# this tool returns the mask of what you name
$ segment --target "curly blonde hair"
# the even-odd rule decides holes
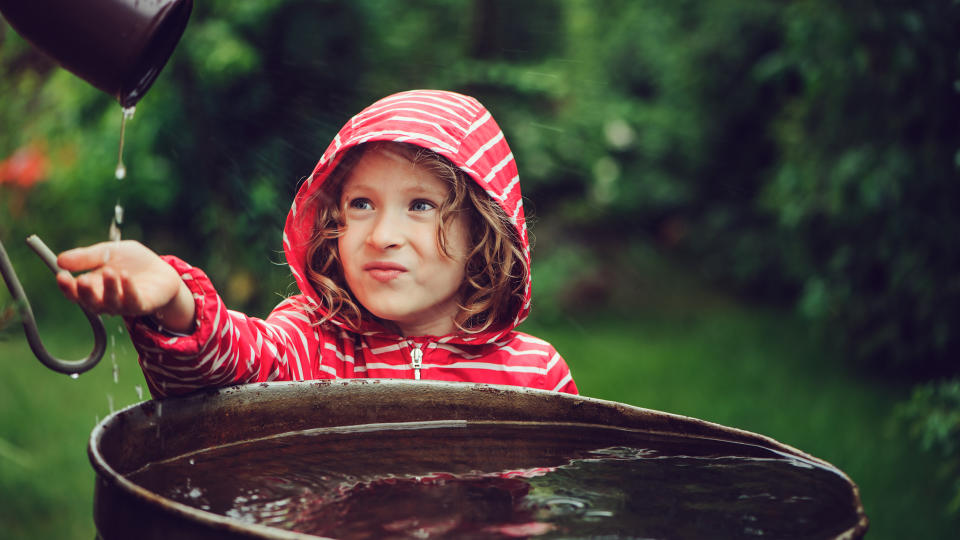
[[[379,320],[367,311],[350,291],[345,279],[338,250],[338,239],[344,231],[340,202],[343,187],[353,168],[368,151],[384,151],[397,153],[446,182],[449,187],[448,195],[439,208],[438,239],[440,252],[449,257],[446,242],[446,228],[453,220],[464,213],[469,233],[469,251],[466,258],[464,280],[460,288],[459,309],[454,322],[460,332],[474,333],[503,328],[511,323],[525,300],[525,287],[529,272],[520,238],[504,210],[474,181],[447,159],[434,152],[412,144],[391,142],[374,142],[359,145],[347,151],[318,192],[313,195],[317,203],[314,232],[307,249],[307,278],[319,295],[326,313],[323,322],[338,316],[350,329],[358,331],[364,319]]]

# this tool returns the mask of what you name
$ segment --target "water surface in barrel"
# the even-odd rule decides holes
[[[760,447],[723,441],[657,435],[595,425],[451,421],[316,429],[208,449],[150,465],[128,475],[131,480],[172,500],[242,521],[335,538],[514,538],[518,537],[693,538],[830,538],[854,526],[857,518],[851,485],[834,470],[811,461]]]

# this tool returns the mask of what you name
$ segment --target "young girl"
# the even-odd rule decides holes
[[[103,243],[61,253],[58,282],[65,295],[95,311],[124,315],[151,393],[157,397],[186,393],[201,388],[251,382],[337,378],[411,378],[513,385],[572,393],[578,392],[565,362],[549,343],[514,330],[526,317],[530,307],[529,247],[516,165],[502,132],[487,110],[474,98],[450,92],[421,90],[400,93],[381,99],[350,120],[336,136],[296,195],[285,225],[282,247],[301,293],[282,301],[264,321],[227,310],[205,273],[172,256],[160,257],[137,242]]]

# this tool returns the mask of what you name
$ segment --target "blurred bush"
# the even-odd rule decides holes
[[[939,471],[942,479],[953,486],[954,496],[946,507],[951,514],[960,515],[960,380],[955,379],[917,386],[910,400],[898,408],[898,416],[906,425],[910,433],[920,444],[939,464]]]
[[[950,239],[960,224],[954,208],[960,196],[957,179],[960,144],[960,101],[958,97],[960,35],[956,31],[960,6],[955,2],[926,2],[921,4],[804,2],[793,5],[784,13],[786,44],[770,72],[784,71],[786,65],[802,82],[802,90],[781,109],[774,125],[782,156],[763,192],[763,201],[776,217],[784,247],[796,253],[794,273],[803,290],[800,301],[806,313],[835,325],[855,360],[924,377],[959,372],[960,344],[960,249]]]
[[[619,281],[605,278],[603,265],[630,265],[631,258],[609,256],[636,243],[651,245],[707,278],[757,300],[796,306],[859,366],[893,376],[932,377],[960,373],[960,249],[952,239],[960,225],[956,212],[960,111],[957,95],[960,7],[952,0],[921,3],[798,1],[794,2],[621,0],[532,0],[519,5],[505,0],[333,1],[281,0],[241,3],[213,0],[198,2],[182,42],[127,129],[128,180],[113,179],[121,109],[113,102],[52,64],[0,25],[0,123],[0,160],[24,148],[42,148],[48,162],[46,178],[16,196],[5,183],[2,196],[23,208],[0,219],[4,239],[40,231],[55,248],[102,240],[117,200],[127,208],[126,234],[206,268],[236,309],[266,311],[291,282],[281,263],[280,232],[291,196],[339,127],[354,113],[383,94],[414,87],[442,87],[474,94],[492,109],[516,152],[537,238],[536,260],[567,265],[540,269],[539,297],[552,311],[618,301]]]

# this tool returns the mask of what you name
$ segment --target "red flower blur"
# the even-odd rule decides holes
[[[36,144],[29,144],[18,149],[0,163],[0,184],[12,184],[27,189],[45,178],[49,162],[40,145]]]

